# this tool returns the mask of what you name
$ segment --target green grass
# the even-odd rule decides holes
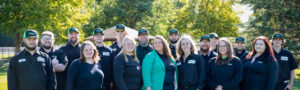
[[[15,54],[0,54],[0,59],[6,59],[13,56]]]

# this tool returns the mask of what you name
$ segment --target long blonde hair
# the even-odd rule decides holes
[[[177,56],[177,60],[178,60],[182,57],[183,53],[181,42],[184,40],[188,40],[190,42],[191,48],[190,47],[191,53],[196,54],[197,54],[197,50],[198,50],[196,46],[195,42],[190,35],[188,35],[184,34],[184,36],[183,34],[181,38],[180,38],[178,43],[176,44],[178,44],[176,49],[176,53],[178,57]]]
[[[135,46],[136,46],[136,42],[135,39],[134,39],[131,37],[125,37],[122,42],[122,50],[119,52],[122,52],[124,56],[126,62],[128,62],[128,56],[127,58],[128,52],[127,53],[125,49],[126,45],[126,42],[130,41],[129,40],[133,41],[134,45]],[[139,62],[139,61],[136,55],[136,48],[133,49],[135,50],[131,53],[129,54],[133,55],[134,59],[134,61]]]

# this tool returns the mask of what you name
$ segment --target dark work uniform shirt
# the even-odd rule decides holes
[[[110,83],[114,82],[113,81],[113,68],[112,70],[113,64],[113,56],[112,51],[109,47],[105,46],[98,47],[97,45],[97,47],[98,53],[101,59],[99,62],[101,65],[101,67],[105,77],[104,79],[103,86],[104,88],[108,88],[110,87]]]
[[[90,64],[85,62],[82,62],[78,59],[72,62],[69,68],[68,73],[66,86],[66,90],[100,90],[102,86],[103,81],[103,77],[104,77],[103,73],[99,64],[97,63]]]
[[[58,49],[59,50],[53,50],[55,49],[51,48],[50,52],[46,52],[44,48],[40,48],[40,52],[41,51],[47,54],[51,59],[52,60],[55,58],[58,60],[59,64],[62,64],[66,66],[68,62],[66,58],[67,58],[64,52],[63,51]],[[66,77],[64,73],[65,72],[55,72],[57,84],[57,90],[64,90],[65,88],[65,83]]]
[[[48,55],[38,50],[35,51],[33,55],[32,55],[25,49],[15,55],[11,58],[9,63],[7,76],[8,86],[8,90],[55,90],[56,88],[56,79],[53,67],[50,59]]]
[[[179,89],[184,90],[195,90],[197,89],[202,90],[205,78],[205,63],[203,58],[202,57],[202,56],[191,53],[185,60],[184,62],[183,57],[184,56],[183,54],[179,61],[177,61],[177,65],[179,74],[179,81],[178,79],[179,85]]]
[[[126,56],[128,60],[129,61],[125,61],[125,58],[123,53],[119,53],[114,59],[114,63],[113,67],[115,84],[117,86],[118,90],[141,90],[142,84],[142,75],[139,62],[134,61],[134,60],[133,56],[129,55],[126,55]]]
[[[251,61],[253,57],[247,60],[244,65],[243,81],[242,90],[274,90],[277,81],[279,68],[277,61],[272,58],[272,57],[265,54],[260,55],[262,56],[257,57],[253,63],[251,63]]]
[[[177,58],[176,51],[176,46],[173,46],[170,42],[169,47],[170,48],[173,58]]]
[[[282,47],[279,53],[277,53],[273,48],[274,54],[279,65],[279,74],[276,88],[280,88],[280,86],[282,86],[281,89],[284,89],[286,87],[287,81],[288,80],[290,80],[291,71],[296,69],[298,66],[292,54],[287,50],[283,48]]]
[[[216,57],[214,58],[212,58],[209,62],[207,78],[208,78],[208,85],[210,89],[211,90],[215,90],[219,84],[220,85],[221,85],[223,90],[239,90],[239,83],[241,82],[242,78],[243,70],[242,66],[242,62],[237,57],[233,57],[233,59],[229,62],[225,64],[220,65],[216,65]]]
[[[114,55],[113,54],[114,57],[119,54],[120,50],[121,52],[122,47],[119,47],[116,40],[115,42],[114,42],[114,43],[109,46],[111,48]]]
[[[241,52],[243,53],[238,53],[238,52],[235,48],[234,51],[235,54],[242,62],[244,64],[246,60],[246,55],[247,57],[248,53],[245,49]]]
[[[207,68],[209,60],[211,60],[211,58],[216,57],[217,54],[211,51],[209,51],[207,55],[203,55],[200,51],[198,51],[199,55],[201,55],[203,58],[205,62],[205,67]]]
[[[140,45],[136,47],[136,53],[139,60],[142,65],[142,63],[144,58],[146,54],[147,54],[153,50],[152,46],[149,45],[145,47],[143,47]]]
[[[174,77],[175,73],[175,65],[173,65],[173,64],[166,55],[162,55],[158,54],[163,62],[165,66],[165,77],[164,81],[163,90],[175,90],[175,84],[174,86],[175,79],[175,75]]]

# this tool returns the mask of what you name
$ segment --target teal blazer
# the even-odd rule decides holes
[[[147,87],[151,87],[152,90],[163,90],[163,87],[165,75],[165,66],[163,62],[155,50],[153,50],[153,51],[146,55],[144,59],[143,58],[142,69],[142,75],[144,84],[142,90],[146,90]],[[175,86],[176,90],[177,90],[178,86],[178,73],[177,66],[176,62],[172,59],[170,57],[171,62],[175,65],[176,68],[174,77],[175,79]]]

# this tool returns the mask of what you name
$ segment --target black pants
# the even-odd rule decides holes
[[[163,90],[175,90],[175,85],[173,84],[164,84],[163,86]]]
[[[181,86],[180,85],[179,90],[197,90],[197,86]]]

